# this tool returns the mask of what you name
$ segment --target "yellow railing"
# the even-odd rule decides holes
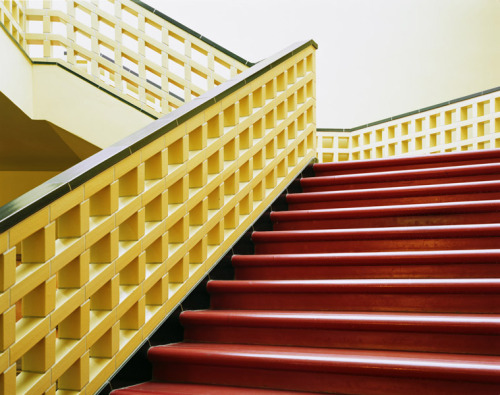
[[[3,394],[68,393],[94,393],[134,351],[186,294],[212,267],[315,155],[315,42],[297,44],[258,64],[127,138],[91,157],[0,209],[0,389]]]
[[[160,117],[247,69],[251,63],[239,57],[139,1],[125,0],[89,0],[54,1],[48,0],[33,2],[15,0],[0,2],[0,22],[35,63],[56,63],[79,75],[155,117]]]
[[[320,129],[317,134],[318,142],[318,157],[320,162],[332,162],[391,157],[395,156],[418,155],[448,152],[500,148],[500,89],[496,88],[478,94],[473,97],[459,99],[446,103],[380,122],[348,130]]]

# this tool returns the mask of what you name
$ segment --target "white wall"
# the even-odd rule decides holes
[[[317,54],[317,71],[318,127],[352,127],[463,96],[500,85],[500,0],[209,0],[144,0],[150,5],[248,60],[255,61],[271,55],[293,42],[312,38],[320,45]]]

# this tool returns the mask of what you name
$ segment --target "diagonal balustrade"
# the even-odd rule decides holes
[[[293,45],[276,55],[257,64],[134,134],[78,164],[0,209],[0,392],[7,394],[52,393],[94,393],[150,334],[282,191],[315,156],[315,42],[309,41]]]

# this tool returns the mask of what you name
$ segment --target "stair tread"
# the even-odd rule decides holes
[[[401,265],[407,263],[415,264],[442,263],[458,262],[465,263],[475,262],[479,263],[490,262],[500,263],[500,249],[492,249],[490,250],[455,250],[433,251],[358,252],[348,253],[318,253],[296,254],[285,254],[237,255],[233,255],[232,262],[233,266],[255,265],[286,265],[288,266],[310,264],[319,265],[349,265],[353,264],[386,265],[390,264],[397,265]]]
[[[301,370],[331,372],[340,371],[347,372],[351,370],[370,372],[370,374],[399,375],[418,377],[425,376],[496,382],[500,382],[500,356],[490,356],[415,352],[401,351],[338,349],[283,346],[206,343],[178,343],[154,347],[149,350],[148,357],[154,363],[165,363],[175,364],[181,362],[192,362],[199,364],[242,366],[253,368],[268,369]]]
[[[497,174],[500,170],[500,163],[487,163],[485,164],[479,164],[455,166],[420,169],[398,170],[351,174],[334,175],[303,178],[300,180],[303,187],[338,185],[353,183],[385,181],[408,180],[416,180],[424,178],[457,177],[466,175],[489,174]]]
[[[218,292],[247,293],[273,292],[288,293],[308,292],[313,293],[340,293],[349,292],[382,293],[386,292],[397,293],[479,293],[483,294],[500,292],[500,278],[489,279],[475,278],[473,279],[330,279],[308,280],[212,280],[208,282],[207,288],[210,293]]]
[[[500,386],[500,303],[500,149],[478,151],[313,165],[316,176],[299,181],[306,192],[286,194],[286,200],[292,211],[270,212],[275,231],[256,231],[252,234],[256,255],[233,255],[232,262],[238,280],[210,280],[206,286],[212,310],[182,311],[180,320],[185,330],[185,342],[149,348],[148,356],[153,365],[153,376],[160,379],[194,384],[167,384],[152,382],[119,391],[115,395],[152,394],[307,394],[289,390],[349,393],[495,393]]]
[[[361,169],[366,166],[374,167],[395,165],[433,163],[439,163],[445,160],[449,162],[468,160],[492,158],[500,158],[500,150],[496,149],[491,149],[489,150],[485,150],[462,152],[448,153],[428,155],[423,155],[374,159],[360,160],[345,162],[318,163],[313,166],[315,172],[317,173],[339,169]]]
[[[285,395],[289,394],[304,395],[311,395],[317,393],[294,391],[276,390],[227,386],[204,384],[171,383],[161,382],[147,382],[145,383],[112,391],[112,395],[150,395],[154,394],[177,395],[197,395],[201,394],[208,395],[230,395],[234,394],[249,395],[255,394],[268,395]]]
[[[303,311],[229,310],[202,310],[200,311],[184,311],[181,315],[181,322],[184,326],[189,325],[221,325],[226,327],[247,326],[255,327],[286,328],[329,329],[341,328],[345,329],[382,330],[394,330],[410,332],[437,332],[470,333],[495,334],[500,335],[500,315],[488,314],[453,314],[431,313],[371,312],[325,312]]]
[[[291,230],[269,231],[254,231],[252,234],[252,240],[257,243],[262,243],[285,240],[290,241],[336,240],[375,240],[381,238],[404,239],[413,238],[449,238],[488,237],[500,235],[500,224],[468,224],[464,225],[445,225],[423,226],[411,226],[376,228],[324,229]]]
[[[300,202],[311,202],[329,200],[347,200],[356,198],[369,199],[374,197],[387,196],[397,197],[418,196],[427,195],[433,193],[451,193],[455,194],[462,193],[469,193],[471,190],[483,192],[495,192],[500,191],[500,181],[481,181],[454,183],[408,186],[404,186],[380,188],[370,188],[336,191],[306,192],[287,194],[286,198],[289,203]]]
[[[449,202],[441,203],[405,204],[399,205],[375,206],[321,209],[313,209],[281,211],[274,211],[270,213],[272,222],[278,222],[293,221],[303,219],[308,220],[342,218],[381,217],[400,215],[426,215],[435,214],[439,215],[448,214],[471,213],[500,211],[500,200],[485,200],[483,201]]]

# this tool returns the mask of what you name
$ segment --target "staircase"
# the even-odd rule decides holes
[[[426,156],[314,165],[315,177],[301,179],[302,193],[287,195],[289,211],[271,213],[274,230],[254,232],[255,255],[233,256],[236,280],[208,282],[212,309],[205,311],[182,312],[181,321],[185,329],[184,342],[151,348],[149,352],[154,381],[115,391],[114,395],[147,394],[300,394],[317,393],[354,394],[440,394],[500,394],[500,149]]]

